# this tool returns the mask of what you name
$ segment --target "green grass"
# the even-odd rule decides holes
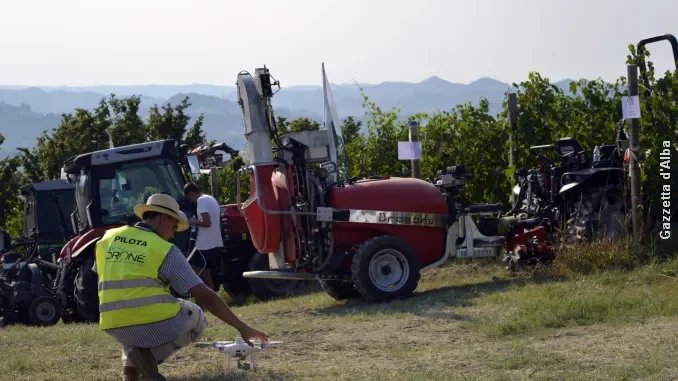
[[[550,282],[546,284],[529,284],[511,287],[510,292],[491,295],[478,300],[479,304],[487,306],[505,306],[503,315],[492,316],[486,323],[489,331],[498,335],[514,335],[547,328],[560,328],[605,323],[643,322],[649,318],[678,315],[678,281],[662,273],[674,266],[673,262],[669,266],[646,267],[632,273],[617,271],[594,275],[575,277],[566,282]]]
[[[678,260],[666,263],[645,265],[634,270],[615,269],[611,270],[589,269],[585,274],[563,271],[557,276],[547,274],[512,276],[499,267],[457,264],[425,273],[413,298],[382,304],[368,304],[360,301],[338,302],[321,293],[233,308],[239,317],[284,343],[258,356],[260,371],[247,374],[223,374],[220,356],[215,352],[190,347],[182,350],[160,367],[173,380],[209,381],[224,380],[548,380],[678,380],[678,292]],[[4,349],[0,367],[0,380],[119,380],[121,370],[119,345],[94,325],[59,325],[47,328],[10,327],[0,331],[0,347]],[[234,330],[210,316],[210,326],[201,340],[232,339],[236,334]]]

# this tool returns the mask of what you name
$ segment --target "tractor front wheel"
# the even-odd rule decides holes
[[[28,307],[26,313],[27,323],[34,326],[52,326],[58,323],[61,317],[61,310],[57,300],[50,296],[42,296],[33,300]]]
[[[420,278],[419,267],[419,261],[416,253],[408,244],[398,237],[390,236],[379,236],[371,239],[364,243],[356,252],[353,258],[351,270],[353,283],[363,298],[369,301],[390,301],[396,299],[403,299],[409,297],[417,287]]]

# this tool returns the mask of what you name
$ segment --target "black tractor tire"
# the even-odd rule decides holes
[[[77,312],[83,322],[98,323],[99,321],[98,277],[97,273],[93,271],[93,267],[95,259],[94,255],[92,254],[86,257],[80,265],[74,283],[74,298],[76,302]],[[84,252],[80,255],[86,255]]]
[[[361,245],[353,257],[351,269],[353,283],[363,299],[374,302],[383,301],[389,301],[408,298],[417,287],[420,277],[420,268],[417,254],[408,244],[398,237],[386,235],[372,238]],[[396,286],[383,284],[392,281],[388,277],[392,274],[396,274],[392,277],[397,278]]]
[[[251,293],[248,281],[248,279],[241,276],[243,272],[248,271],[248,267],[245,267],[238,261],[226,266],[223,274],[219,276],[216,275],[217,271],[212,269],[213,280],[215,276],[219,279],[219,281],[215,280],[217,286],[220,281],[224,290],[231,296],[232,300],[245,300]],[[243,261],[247,260],[252,258],[242,258]]]
[[[608,185],[583,190],[580,199],[572,204],[569,218],[566,223],[566,241],[575,244],[604,239],[609,240],[616,240],[621,238],[627,230],[625,227],[627,220],[626,204],[620,185]]]
[[[279,298],[303,294],[306,290],[306,281],[294,279],[290,280],[272,279],[248,278],[249,287],[253,295],[262,301],[267,301]],[[249,267],[249,271],[270,271],[268,256],[257,252],[250,258]]]
[[[328,294],[332,298],[339,301],[344,300],[356,299],[361,297],[360,293],[352,282],[339,281],[333,280],[320,280],[319,282],[322,290]]]
[[[58,323],[61,317],[61,309],[57,300],[50,296],[39,296],[30,303],[25,312],[26,319],[26,323],[33,326],[52,326]]]

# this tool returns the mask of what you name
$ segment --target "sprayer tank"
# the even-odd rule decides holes
[[[442,256],[445,244],[446,229],[444,220],[448,213],[448,207],[445,198],[435,186],[425,181],[414,178],[388,178],[386,179],[364,180],[332,190],[329,195],[329,203],[331,207],[338,209],[360,210],[377,215],[377,223],[339,223],[335,226],[337,250],[350,250],[356,242],[365,242],[373,237],[383,235],[392,235],[403,239],[416,251],[422,267],[434,262]],[[397,211],[409,215],[412,221],[425,216],[427,220],[432,222],[415,226],[406,223],[400,224],[387,217],[385,221],[379,222],[379,215],[389,216],[398,215]]]

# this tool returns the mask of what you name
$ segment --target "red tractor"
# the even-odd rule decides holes
[[[273,83],[268,68],[257,69],[254,76],[247,72],[239,73],[237,79],[238,94],[244,120],[250,165],[242,169],[249,172],[251,195],[239,208],[247,223],[255,247],[259,252],[267,254],[272,271],[254,271],[243,274],[247,278],[312,279],[319,281],[328,294],[337,299],[361,297],[368,300],[385,301],[408,297],[417,287],[422,272],[446,263],[452,257],[499,257],[515,252],[536,236],[539,242],[539,220],[509,222],[509,233],[498,235],[482,234],[473,218],[486,214],[496,220],[501,212],[501,205],[476,205],[465,203],[458,196],[468,177],[462,167],[453,167],[440,171],[436,184],[415,178],[372,177],[364,179],[348,178],[345,174],[342,136],[327,80],[324,78],[326,116],[325,129],[318,131],[307,131],[278,136],[271,104]],[[507,246],[507,235],[514,236],[523,233],[525,239],[516,241],[513,248]]]
[[[67,160],[63,168],[63,176],[75,185],[75,209],[70,216],[74,236],[61,250],[55,290],[61,302],[64,322],[85,321],[98,322],[97,274],[92,271],[95,244],[108,229],[139,221],[133,212],[134,205],[145,202],[151,194],[165,192],[177,199],[182,210],[188,217],[195,214],[195,207],[183,197],[184,175],[198,175],[189,163],[195,160],[186,155],[186,149],[173,140],[164,140],[113,148],[79,155]],[[259,259],[249,238],[246,227],[240,216],[235,216],[232,205],[225,205],[221,223],[226,245],[222,268],[231,271],[226,273],[219,272],[220,282],[226,290],[236,293],[253,293],[263,299],[270,298],[274,290],[285,289],[278,283],[245,280],[241,272],[254,269],[267,269],[253,258]],[[187,232],[185,236],[178,235],[174,241],[186,255],[190,255],[194,232]]]

